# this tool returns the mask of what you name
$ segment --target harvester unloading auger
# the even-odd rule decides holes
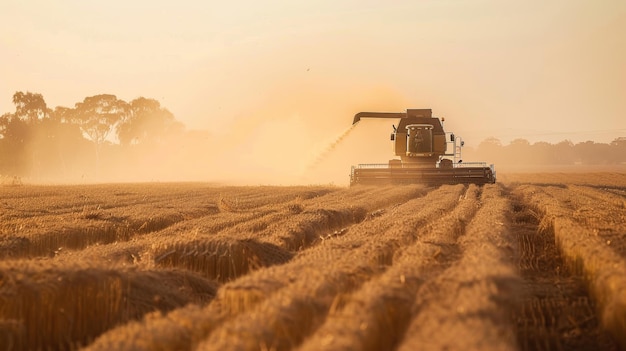
[[[440,119],[432,116],[432,109],[409,109],[404,113],[370,112],[361,112],[355,115],[353,125],[359,122],[363,118],[379,118],[400,119],[397,127],[393,126],[393,132],[390,137],[393,142],[395,154],[399,159],[390,160],[388,164],[360,164],[352,167],[350,178],[350,184],[402,184],[407,183],[446,184],[471,183],[477,184],[496,183],[496,174],[494,165],[488,165],[484,162],[463,162],[461,158],[461,149],[464,143],[461,138],[444,130]],[[448,145],[452,147],[452,153],[447,153]]]

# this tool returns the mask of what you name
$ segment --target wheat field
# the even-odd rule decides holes
[[[0,350],[472,350],[617,350],[626,348],[626,172],[595,173],[531,173],[502,175],[500,183],[485,185],[453,185],[357,186],[349,188],[333,186],[224,186],[200,183],[163,183],[48,186],[27,184],[0,187]]]

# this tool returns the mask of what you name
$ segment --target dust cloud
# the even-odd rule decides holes
[[[225,124],[218,130],[182,130],[153,143],[122,146],[110,141],[97,148],[87,140],[65,145],[51,156],[49,164],[33,163],[24,182],[37,183],[167,182],[196,181],[238,185],[295,185],[324,184],[347,185],[349,181],[350,167],[358,163],[385,163],[393,156],[389,137],[394,120],[362,120],[353,127],[352,122],[355,114],[362,111],[404,111],[407,107],[405,99],[394,91],[383,88],[367,88],[356,86],[338,86],[331,88],[322,84],[305,86],[287,86],[276,90],[260,103],[247,106],[229,124]]]
[[[397,120],[389,119],[362,119],[334,142],[316,160],[307,170],[305,178],[310,180],[315,179],[323,183],[331,183],[341,185],[349,184],[350,167],[359,164],[386,163],[394,157],[392,146],[390,139],[393,124],[397,125]]]
[[[204,159],[210,158],[211,171],[206,173],[206,179],[239,184],[326,184],[347,185],[349,181],[350,166],[359,162],[388,162],[390,151],[389,135],[392,122],[377,124],[367,120],[352,126],[354,114],[368,110],[403,111],[406,105],[404,99],[391,91],[379,88],[367,90],[362,88],[352,87],[348,93],[321,87],[314,87],[290,92],[281,91],[275,99],[269,99],[265,105],[251,109],[235,120],[227,131],[213,135]],[[381,153],[388,156],[377,157]]]
[[[328,146],[323,152],[318,155],[313,163],[308,169],[313,169],[326,159],[329,155],[336,150],[336,149],[355,128],[359,123],[354,124],[343,133],[334,141],[330,144]]]

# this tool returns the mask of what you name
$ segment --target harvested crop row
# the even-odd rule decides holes
[[[183,237],[190,242],[197,240],[199,236],[208,236],[234,226],[261,218],[275,212],[274,205],[269,205],[255,211],[242,213],[226,212],[221,212],[214,215],[178,222],[162,230],[135,237],[131,240],[100,245],[93,245],[79,251],[64,252],[58,259],[74,259],[103,260],[111,262],[123,261],[131,263],[146,262],[155,259],[147,253],[162,241],[168,242],[182,240]]]
[[[116,266],[107,267],[65,264],[61,265],[48,260],[35,262],[18,260],[0,262],[1,281],[0,286],[0,345],[11,345],[10,349],[69,349],[88,342],[115,325],[140,318],[147,313],[155,310],[166,311],[181,307],[191,302],[200,303],[211,300],[215,294],[216,284],[184,271],[163,270],[149,271]]]
[[[391,187],[377,188],[365,187],[354,189],[349,189],[334,196],[301,204],[302,211],[296,216],[290,216],[281,222],[275,221],[264,231],[259,233],[259,237],[265,237],[267,241],[289,250],[295,251],[303,249],[318,241],[323,240],[331,235],[339,234],[344,227],[360,222],[369,215],[380,215],[391,205],[405,202],[410,199],[425,195],[426,189],[421,186],[406,186],[404,187]]]
[[[311,238],[303,237],[304,232],[311,232],[305,228],[309,223],[314,227],[321,227],[327,230],[359,221],[364,214],[387,206],[391,203],[401,202],[424,193],[424,187],[404,187],[400,189],[390,187],[381,189],[363,187],[340,190],[326,195],[309,199],[302,199],[275,206],[274,211],[267,216],[253,218],[224,230],[220,234],[230,237],[242,237],[252,234],[257,238],[268,238],[275,244],[294,250],[306,245],[297,245],[298,241],[309,242]],[[321,234],[320,230],[312,230],[313,239],[318,239]],[[204,228],[198,228],[198,231],[208,234],[214,234]],[[326,217],[322,221],[319,216]],[[303,217],[315,217],[309,219]]]
[[[592,230],[595,236],[604,241],[614,251],[623,258],[626,258],[626,214],[626,209],[611,202],[605,201],[598,201],[597,198],[586,195],[585,192],[578,192],[558,187],[541,187],[542,191],[544,191],[550,196],[558,200],[564,215],[570,218],[581,226]]]
[[[0,255],[15,258],[19,257],[52,256],[59,248],[70,249],[80,249],[96,243],[107,243],[127,240],[132,236],[148,233],[165,228],[173,224],[190,218],[214,214],[218,210],[214,207],[183,209],[166,209],[159,211],[157,207],[146,206],[143,211],[122,217],[96,212],[67,217],[50,216],[36,220],[24,219],[17,224],[13,233],[5,233],[0,236]],[[11,223],[4,223],[5,227]]]
[[[234,341],[229,350],[241,343],[255,344],[259,348],[259,340],[280,340],[289,344],[297,344],[305,334],[310,334],[323,319],[328,310],[328,304],[371,278],[373,274],[391,263],[394,251],[415,240],[416,230],[440,214],[453,208],[463,190],[463,186],[444,187],[428,194],[424,197],[407,202],[382,215],[353,226],[345,235],[324,242],[302,252],[287,264],[260,269],[222,286],[218,291],[218,296],[207,306],[201,309],[190,307],[174,311],[159,318],[145,319],[141,322],[134,322],[106,333],[89,348],[95,350],[104,350],[113,347],[120,349],[189,349],[205,338],[205,345],[210,345],[215,330],[215,338]],[[278,324],[285,328],[280,336],[272,334]],[[310,323],[299,325],[310,319],[302,318],[305,313],[314,313]],[[396,218],[407,218],[407,222],[399,222]],[[248,335],[240,341],[234,340],[243,335]],[[311,291],[317,291],[318,295],[312,296]]]
[[[282,211],[250,221],[244,222],[217,235],[190,239],[187,235],[160,241],[152,246],[144,256],[153,257],[156,264],[166,267],[182,267],[202,274],[207,277],[225,282],[243,275],[253,269],[285,262],[291,258],[292,252],[309,246],[315,241],[336,230],[363,220],[368,212],[391,203],[400,202],[423,193],[423,187],[411,187],[391,188],[383,195],[369,201],[364,196],[362,201],[356,200],[346,204],[337,199],[345,197],[348,190],[337,192],[313,199],[303,201],[298,204],[298,211],[294,211],[291,206],[284,207]],[[362,190],[356,190],[355,194],[362,197]]]
[[[269,297],[224,323],[199,345],[198,349],[217,350],[227,347],[234,350],[245,350],[256,349],[260,345],[266,345],[269,349],[282,350],[289,349],[298,345],[322,324],[333,305],[376,275],[382,273],[392,262],[394,254],[397,250],[413,242],[419,229],[456,205],[464,186],[446,187],[428,194],[423,198],[410,201],[396,208],[394,213],[369,222],[364,222],[354,227],[354,232],[369,239],[360,243],[348,234],[316,247],[297,257],[290,263],[277,267],[272,276],[265,275],[262,281],[257,282],[258,287],[264,288],[264,295]],[[380,227],[376,222],[391,222],[386,231],[379,231]],[[231,286],[228,293],[230,302],[236,292]],[[270,289],[280,288],[273,291],[268,289],[268,278],[275,280]],[[406,219],[399,225],[397,218]],[[288,274],[292,276],[288,281],[284,277]],[[429,207],[424,207],[424,203],[429,203]],[[293,321],[303,321],[297,324]],[[293,277],[296,272],[299,276]]]
[[[594,227],[582,224],[572,219],[571,197],[564,197],[551,189],[546,189],[533,186],[524,186],[519,189],[524,199],[544,215],[543,224],[553,230],[557,244],[566,261],[574,271],[581,273],[588,283],[589,289],[599,308],[602,324],[624,348],[626,344],[626,295],[622,292],[626,291],[626,261],[623,255],[617,253],[607,241],[601,239],[596,235],[597,231]],[[551,196],[546,191],[552,192]]]
[[[53,187],[49,196],[41,197],[29,186],[16,188],[12,191],[25,194],[16,200],[3,194],[0,197],[2,211],[0,215],[3,223],[7,223],[14,219],[18,221],[31,217],[36,222],[35,217],[60,216],[56,218],[90,217],[94,219],[111,217],[123,219],[128,212],[139,212],[143,208],[183,209],[186,213],[191,209],[209,207],[217,209],[221,199],[235,207],[237,211],[244,211],[275,203],[290,201],[295,198],[310,198],[322,195],[336,190],[328,187],[286,187],[278,188],[256,187],[213,187],[194,184],[148,184],[143,186],[133,185],[105,185],[88,187],[58,186]],[[39,201],[28,201],[36,197]]]
[[[312,187],[269,188],[268,187],[238,189],[242,193],[231,192],[232,188],[224,188],[232,195],[227,199],[219,197],[219,212],[212,215],[184,220],[166,228],[140,237],[135,237],[130,241],[115,242],[104,245],[94,245],[80,251],[61,255],[60,259],[80,259],[103,260],[112,262],[123,261],[131,263],[146,262],[159,258],[159,263],[164,264],[161,259],[166,258],[171,250],[159,252],[154,256],[155,248],[164,243],[181,242],[186,244],[184,250],[186,255],[192,252],[206,252],[206,248],[190,246],[200,243],[199,237],[211,237],[223,231],[234,227],[233,231],[238,232],[256,231],[255,228],[262,228],[264,222],[267,223],[273,213],[288,211],[292,204],[324,196],[337,190]],[[265,199],[261,196],[265,190],[270,192]],[[216,243],[208,243],[208,247],[216,247]],[[257,189],[253,193],[250,189]]]
[[[254,211],[259,208],[274,205],[288,203],[293,201],[297,201],[311,199],[323,196],[340,190],[341,188],[309,186],[293,186],[287,187],[262,186],[258,187],[228,187],[220,188],[218,203],[222,211],[227,212],[245,212]]]
[[[343,307],[333,308],[323,324],[298,350],[393,350],[402,338],[412,316],[411,309],[418,289],[424,282],[439,273],[452,262],[457,254],[455,242],[458,236],[463,234],[465,227],[478,208],[478,199],[479,189],[472,184],[459,200],[459,204],[450,212],[428,225],[418,229],[418,240],[397,254],[392,266],[381,275],[367,282],[356,292],[342,299]]]
[[[195,218],[214,215],[223,210],[223,194],[240,195],[235,197],[238,207],[247,208],[254,206],[273,204],[279,200],[289,201],[296,197],[300,198],[313,197],[327,193],[329,189],[302,187],[285,188],[280,191],[265,193],[268,189],[258,188],[191,188],[183,187],[184,191],[179,193],[175,185],[168,185],[174,193],[167,197],[167,187],[154,187],[152,193],[143,191],[143,203],[119,201],[118,197],[125,195],[102,197],[97,206],[78,209],[74,212],[61,215],[56,214],[29,218],[21,218],[3,222],[1,238],[7,238],[0,243],[0,254],[12,257],[37,256],[51,256],[61,248],[68,249],[79,249],[97,243],[105,244],[113,242],[126,241],[135,236],[161,230],[176,223]],[[251,200],[249,196],[258,194],[265,195],[265,199],[255,196]],[[59,202],[72,198],[60,196]]]
[[[621,186],[623,187],[603,187],[603,191],[604,189],[605,191],[613,194],[618,196],[622,198],[626,198],[626,186]]]
[[[556,246],[553,232],[539,226],[541,217],[536,213],[536,209],[531,208],[518,197],[514,189],[511,195],[514,213],[512,224],[513,233],[518,237],[520,274],[523,280],[519,303],[513,313],[519,345],[522,350],[548,349],[553,350],[616,350],[616,345],[608,334],[600,327],[593,303],[589,297],[584,279],[563,266],[562,256]]]
[[[202,337],[204,328],[213,328],[208,326],[216,325],[233,313],[242,309],[236,305],[242,303],[241,296],[241,290],[236,288],[238,298],[230,299],[235,294],[226,294],[226,298],[203,309],[192,306],[174,311],[165,316],[151,318],[145,321],[145,325],[138,323],[132,323],[105,334],[100,342],[95,344],[93,348],[97,349],[101,346],[105,349],[116,348],[150,349],[155,347],[169,349],[181,349],[189,348],[191,344],[191,335],[196,334],[196,340]],[[317,199],[321,204],[328,203],[342,204],[351,201],[350,195],[366,199],[372,197],[372,193],[378,194],[382,191],[371,188],[363,187],[344,191],[337,197],[333,197],[329,200],[321,198]],[[415,196],[414,190],[407,191],[408,187],[402,193]],[[243,303],[247,308],[253,303],[244,299]],[[371,202],[376,204],[381,202],[381,197],[376,197],[376,201]],[[270,273],[271,280],[281,276],[274,276]],[[151,332],[154,328],[159,329],[158,333]],[[285,284],[280,282],[276,287],[276,289]],[[268,268],[261,271],[270,270],[273,268]],[[299,275],[297,271],[290,272]],[[124,335],[120,340],[119,335]]]
[[[626,196],[620,196],[610,191],[606,191],[609,189],[602,189],[594,188],[586,186],[580,186],[572,185],[568,187],[574,192],[582,194],[596,200],[601,202],[605,202],[614,206],[618,209],[622,209],[626,208]]]
[[[357,254],[362,254],[372,262],[390,262],[393,258],[393,252],[407,240],[412,242],[415,238],[417,228],[427,223],[454,206],[459,196],[463,190],[462,186],[451,187],[446,186],[430,192],[426,196],[409,201],[389,211],[382,215],[360,223],[350,228],[344,235],[325,240],[320,244],[298,253],[296,257],[286,265],[256,271],[223,286],[219,293],[219,297],[229,301],[227,305],[242,306],[235,312],[240,312],[251,307],[237,301],[256,301],[257,299],[248,295],[266,296],[289,283],[304,278],[303,271],[327,266],[341,260],[353,260]]]
[[[610,172],[599,172],[593,169],[589,171],[567,172],[552,172],[530,173],[507,173],[502,175],[498,180],[508,184],[515,183],[546,185],[553,185],[560,186],[565,184],[576,185],[587,185],[611,187],[619,187],[623,188],[626,183],[626,173]]]
[[[263,269],[242,277],[224,286],[222,297],[230,301],[225,305],[232,306],[240,306],[234,309],[238,312],[247,308],[245,301],[256,301],[257,297],[251,297],[250,294],[264,296],[281,287],[287,282],[302,278],[302,272],[313,267],[342,259],[358,250],[364,249],[380,241],[371,239],[380,239],[381,234],[398,225],[397,221],[383,215],[361,223],[350,228],[341,236],[336,236],[323,240],[320,244],[299,252],[297,258],[286,266],[274,267]],[[425,207],[420,213],[420,205],[415,203],[426,203],[430,201],[448,204],[443,200],[439,201],[438,196],[442,196],[443,191],[437,191],[421,199],[417,199],[395,209],[393,216],[401,216],[396,213],[403,211],[400,207],[413,206],[409,211],[419,220],[423,221],[430,216],[434,216],[441,210],[440,206]],[[381,257],[370,255],[370,261],[390,260],[391,256],[389,252],[396,243],[382,240],[391,247],[377,254]],[[254,289],[248,289],[251,285]],[[448,189],[447,191],[456,191]]]
[[[107,209],[119,207],[131,207],[136,205],[166,203],[171,198],[183,198],[192,199],[205,196],[205,192],[197,190],[207,190],[211,194],[213,188],[204,188],[190,184],[169,184],[165,185],[153,184],[107,184],[103,185],[75,186],[26,186],[7,189],[3,189],[3,193],[0,197],[4,210],[1,219],[5,220],[13,218],[33,217],[51,215],[62,215],[79,212],[85,208],[96,208]],[[30,201],[35,197],[39,201]],[[218,192],[214,191],[216,197]]]
[[[143,256],[148,257],[159,267],[170,267],[183,268],[200,274],[205,277],[217,280],[221,282],[226,282],[246,274],[250,271],[260,268],[284,263],[292,259],[292,253],[270,243],[261,242],[251,238],[240,238],[218,237],[220,238],[202,239],[187,241],[180,241],[178,245],[173,245],[166,248],[159,247]]]
[[[413,308],[414,317],[398,350],[434,349],[479,350],[517,350],[514,330],[509,317],[516,298],[515,294],[519,281],[515,266],[515,239],[509,229],[508,217],[510,209],[510,203],[504,196],[500,185],[485,185],[481,199],[482,205],[467,227],[465,234],[458,239],[462,255],[460,259],[436,278],[428,281],[419,289]]]
[[[76,190],[72,187],[55,187],[59,193],[56,199],[52,197],[50,205],[65,208],[69,201],[70,211],[52,211],[48,214],[33,217],[27,216],[19,209],[19,217],[2,222],[2,238],[10,238],[9,242],[3,241],[0,252],[13,257],[51,255],[60,248],[81,248],[96,242],[110,242],[123,239],[135,233],[144,233],[160,229],[179,221],[192,217],[215,213],[217,209],[216,205],[208,206],[199,196],[194,196],[192,202],[186,199],[186,193],[174,195],[169,201],[165,199],[166,193],[161,196],[142,196],[144,204],[119,205],[117,195],[109,195],[108,200],[101,202],[93,207],[81,206],[74,208],[72,201],[76,196],[63,194],[63,189]],[[49,204],[37,201],[39,208],[46,208]],[[152,197],[162,197],[156,203]],[[114,190],[115,186],[109,186],[110,190]],[[28,191],[28,186],[23,191]]]

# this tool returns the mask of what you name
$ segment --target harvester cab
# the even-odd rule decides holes
[[[397,128],[394,124],[391,136],[395,155],[400,158],[390,160],[388,164],[361,164],[352,167],[350,178],[350,184],[423,183],[430,184],[444,184],[473,183],[478,184],[495,183],[496,175],[494,165],[488,165],[483,162],[462,162],[461,155],[461,150],[464,144],[463,139],[451,133],[445,133],[442,124],[443,120],[432,116],[432,109],[409,109],[404,113],[370,112],[360,112],[355,115],[353,124],[357,123],[363,118],[386,118],[399,120]]]

